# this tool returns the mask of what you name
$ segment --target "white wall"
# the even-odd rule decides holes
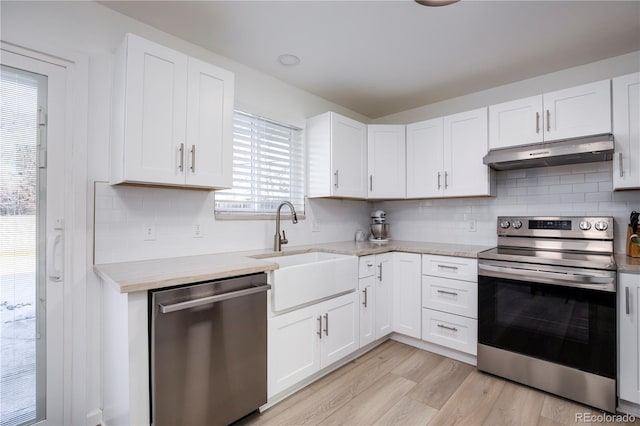
[[[375,119],[373,123],[398,124],[406,124],[470,110],[499,103],[544,93],[627,74],[640,71],[640,50],[631,53],[543,75],[458,97],[434,103]]]
[[[90,190],[87,211],[90,227],[87,231],[90,245],[93,246],[93,181],[108,181],[108,163],[113,65],[113,52],[128,31],[233,71],[236,77],[235,102],[237,108],[303,128],[306,117],[332,110],[367,123],[367,118],[281,81],[129,18],[94,2],[24,2],[1,1],[0,38],[4,41],[56,56],[66,57],[77,54],[89,57],[89,100],[87,145]],[[166,189],[122,188],[114,189],[106,187],[99,195],[98,219],[113,233],[98,229],[98,254],[105,261],[132,260],[155,256],[167,257],[225,250],[270,247],[273,221],[231,222],[215,222],[212,216],[212,196],[205,193]],[[308,216],[316,215],[320,223],[320,232],[310,233],[310,220],[286,228],[292,245],[346,238],[368,218],[368,204],[336,201],[311,201]],[[71,402],[86,405],[78,411],[86,413],[101,408],[101,299],[100,282],[89,272],[86,302],[87,318],[73,318],[77,322],[86,322],[86,336],[73,336],[87,341],[86,378],[86,401]],[[142,244],[140,232],[126,230],[139,227],[152,213],[158,227],[157,241]],[[196,240],[190,237],[191,222],[202,221],[205,227],[205,237]],[[71,421],[75,424],[85,421],[74,417]],[[122,239],[107,238],[115,234]],[[88,253],[88,259],[93,259],[93,253]],[[74,358],[74,364],[83,362]]]

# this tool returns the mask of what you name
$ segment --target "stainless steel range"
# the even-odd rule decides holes
[[[478,369],[494,374],[611,412],[616,412],[616,266],[613,254],[614,221],[612,217],[499,217],[497,223],[498,247],[479,254],[478,269],[479,302],[478,319]]]

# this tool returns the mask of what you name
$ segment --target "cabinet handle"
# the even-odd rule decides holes
[[[322,338],[322,316],[318,316],[317,320],[318,322],[318,329],[317,334],[321,340]]]
[[[624,174],[623,163],[623,154],[621,151],[619,154],[619,173],[621,178],[622,178]]]
[[[368,293],[367,290],[369,289],[365,288],[363,291],[364,295],[364,300],[363,304],[365,308],[368,306],[368,302],[367,297]]]
[[[191,172],[195,174],[195,161],[196,149],[195,145],[192,145],[190,152],[191,156],[191,163],[190,168]]]
[[[438,293],[451,295],[456,296],[459,294],[455,292],[453,292],[443,290],[437,290]]]
[[[179,153],[179,171],[184,171],[184,143],[181,143],[178,149]]]
[[[627,315],[630,314],[630,300],[629,287],[625,287],[625,297],[626,313]]]
[[[459,331],[458,330],[456,327],[452,327],[441,324],[437,324],[437,327],[449,330],[455,332]]]
[[[539,112],[536,112],[536,134],[538,134],[540,129],[539,122],[540,116]]]
[[[373,265],[373,263],[367,262],[366,265],[368,267],[372,267]]]
[[[449,172],[445,171],[444,184],[445,182],[445,189],[449,188],[448,187],[448,173]]]
[[[378,267],[379,269],[379,275],[378,277],[379,281],[382,281],[383,265],[382,263],[379,263]]]
[[[547,131],[548,132],[550,132],[550,111],[548,108],[546,111]]]
[[[369,181],[370,191],[373,191],[373,177],[371,174],[369,177]]]
[[[334,178],[335,176],[334,182],[334,186],[335,188],[339,188],[339,172],[337,169],[334,173]]]
[[[437,175],[437,185],[438,191],[441,187],[441,172],[438,172]]]
[[[329,328],[328,324],[329,324],[328,318],[328,314],[327,312],[324,316],[325,320],[325,327],[324,331],[326,336],[330,335],[328,333]]]
[[[437,266],[440,268],[442,268],[454,270],[458,270],[459,268],[457,266],[453,266],[438,264]]]

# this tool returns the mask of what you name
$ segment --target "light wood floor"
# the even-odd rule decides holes
[[[241,425],[300,425],[304,424],[401,425],[521,425],[544,426],[568,424],[590,424],[585,422],[576,422],[576,413],[602,414],[593,409],[478,371],[472,366],[393,341],[388,341],[378,347],[316,382],[262,413],[242,420]]]

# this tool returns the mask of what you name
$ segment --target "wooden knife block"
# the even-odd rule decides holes
[[[631,257],[638,258],[640,257],[640,245],[633,243],[630,241],[630,237],[632,234],[632,230],[631,226],[628,226],[627,236],[626,241],[626,254]],[[640,228],[639,231],[640,233]]]

